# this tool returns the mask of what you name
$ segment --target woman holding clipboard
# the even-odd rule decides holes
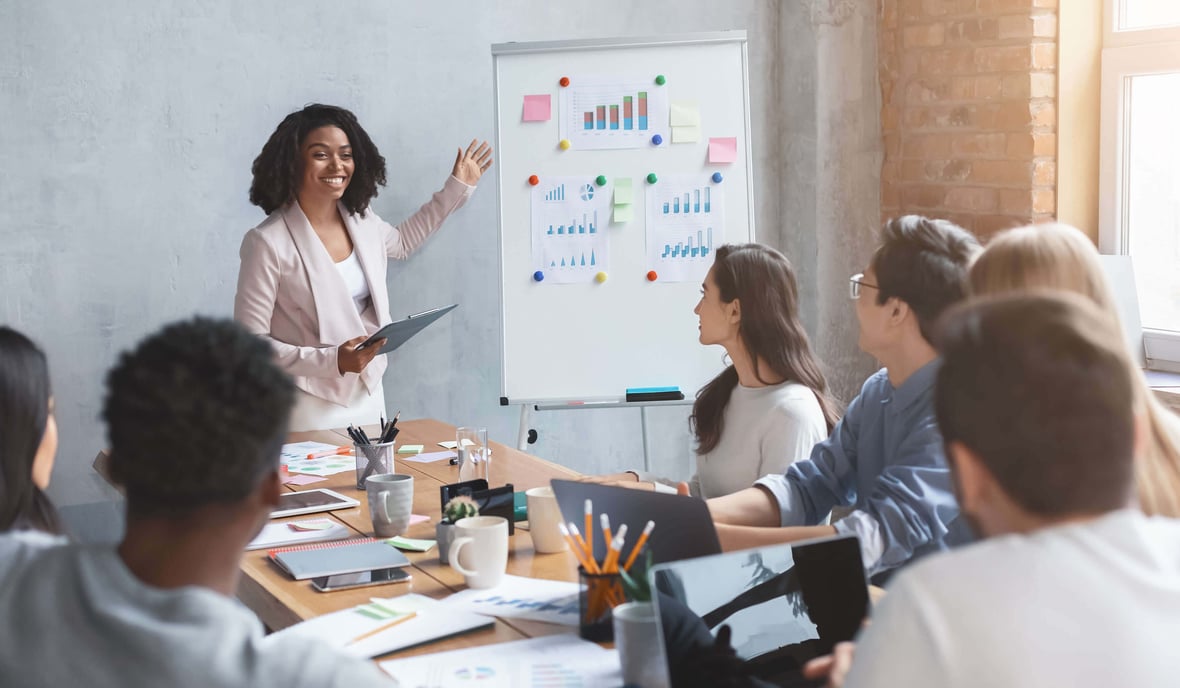
[[[352,423],[371,423],[385,411],[382,381],[386,360],[374,360],[383,342],[357,350],[357,345],[391,321],[385,283],[388,258],[406,259],[469,198],[482,175],[492,164],[490,145],[473,140],[466,150],[459,149],[452,172],[441,189],[409,219],[394,227],[377,216],[368,206],[386,180],[385,160],[352,113],[339,107],[315,104],[286,116],[253,162],[250,200],[269,216],[245,235],[240,251],[241,263],[233,314],[248,330],[271,341],[279,364],[294,377],[298,395],[289,428],[294,431],[342,427]]]

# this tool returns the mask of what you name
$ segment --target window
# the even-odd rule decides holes
[[[1148,360],[1152,367],[1180,370],[1180,126],[1180,3],[1176,0],[1107,0],[1106,28],[1102,61],[1100,220],[1100,247],[1104,253],[1131,255],[1134,266]]]

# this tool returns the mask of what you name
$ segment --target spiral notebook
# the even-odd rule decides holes
[[[407,566],[411,563],[401,552],[385,541],[368,538],[357,538],[349,540],[270,550],[267,556],[296,580],[386,568]]]

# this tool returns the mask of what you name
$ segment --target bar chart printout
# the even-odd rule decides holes
[[[707,174],[695,175],[661,175],[658,184],[648,188],[646,195],[646,238],[647,268],[657,272],[660,282],[701,282],[712,264],[716,247],[725,243],[724,195],[721,186],[713,183]]]
[[[592,283],[599,271],[609,272],[610,236],[608,229],[613,191],[611,183],[600,187],[593,182],[593,177],[545,177],[531,192],[532,267],[534,271],[540,271],[545,277],[537,286],[573,283]]]
[[[559,101],[560,113],[560,138],[570,140],[573,150],[642,148],[651,146],[651,137],[658,133],[666,140],[670,140],[668,100],[665,87],[656,85],[651,76],[620,78],[573,76],[569,87],[561,89]]]

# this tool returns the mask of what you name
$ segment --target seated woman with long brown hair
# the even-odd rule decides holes
[[[691,493],[704,499],[725,495],[747,488],[764,475],[782,473],[789,464],[808,456],[814,444],[825,439],[838,419],[837,407],[829,395],[827,382],[799,318],[797,281],[791,264],[780,251],[758,244],[722,245],[702,285],[701,299],[694,310],[700,320],[700,344],[724,346],[730,364],[699,391],[690,420],[697,444],[696,471],[689,484]],[[593,479],[600,482],[639,483],[660,491],[675,491],[674,483],[636,470]]]

